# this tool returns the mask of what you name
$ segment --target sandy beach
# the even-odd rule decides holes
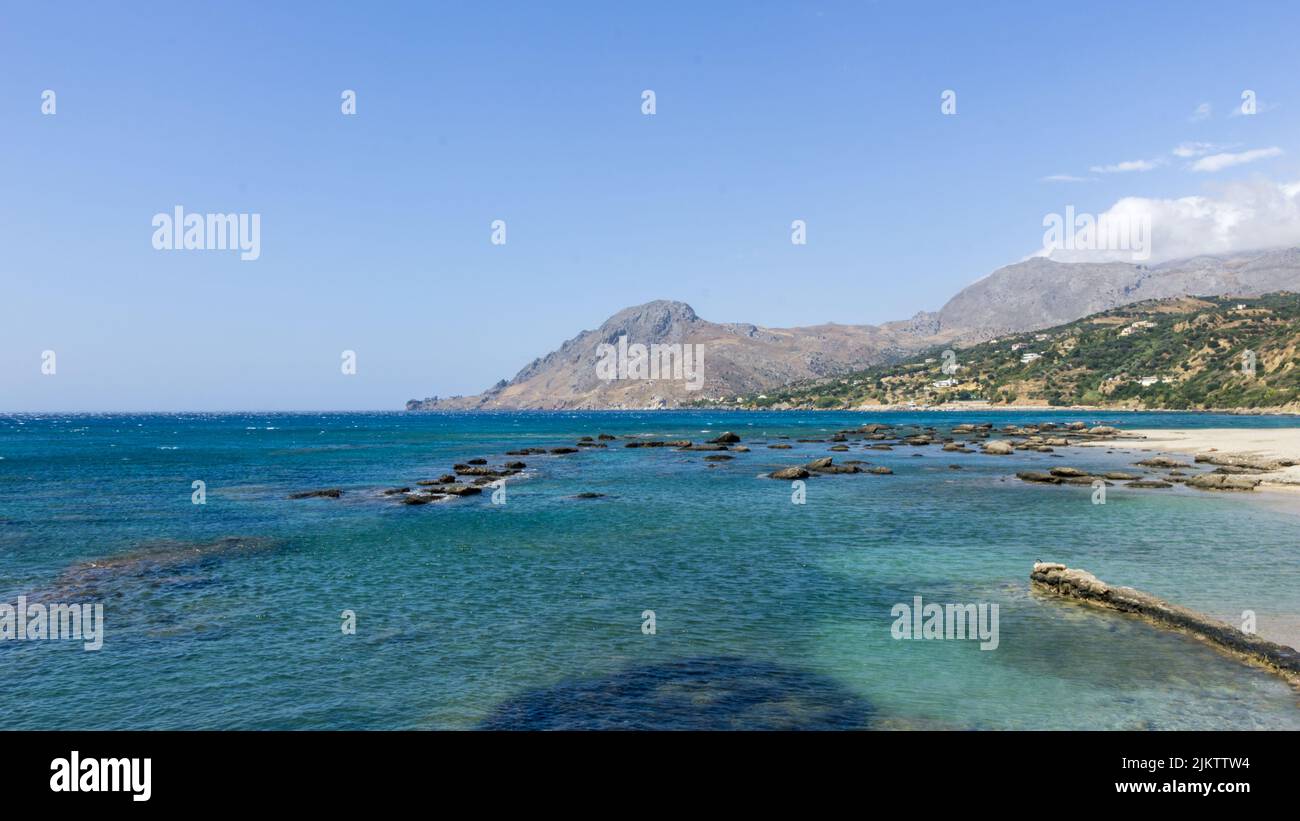
[[[1124,444],[1137,449],[1191,455],[1206,453],[1237,454],[1271,460],[1300,462],[1300,427],[1265,429],[1261,428],[1235,429],[1218,428],[1157,430],[1153,429],[1125,430]],[[1280,490],[1300,492],[1300,463],[1265,473],[1259,490]]]

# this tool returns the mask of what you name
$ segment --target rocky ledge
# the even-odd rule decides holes
[[[1300,688],[1300,651],[1244,632],[1230,625],[1189,609],[1169,603],[1150,594],[1132,588],[1109,585],[1085,570],[1068,568],[1062,563],[1035,562],[1030,575],[1031,583],[1036,588],[1091,605],[1138,615],[1159,626],[1186,632],[1238,658],[1267,668],[1279,674],[1295,687]]]

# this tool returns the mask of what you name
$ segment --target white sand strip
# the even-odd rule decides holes
[[[1300,462],[1300,427],[1292,428],[1267,428],[1143,429],[1125,430],[1125,438],[1112,442],[1114,447],[1130,447],[1135,449],[1194,455],[1199,453],[1216,452],[1223,454],[1240,454]],[[1259,489],[1277,489],[1300,491],[1300,464],[1265,474]]]

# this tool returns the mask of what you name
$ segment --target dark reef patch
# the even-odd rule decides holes
[[[77,563],[64,570],[47,591],[32,595],[33,601],[89,601],[135,595],[142,588],[196,589],[212,583],[212,575],[219,565],[229,560],[271,552],[282,545],[278,540],[256,537],[226,537],[214,541],[198,543],[164,540],[142,544],[127,552]]]

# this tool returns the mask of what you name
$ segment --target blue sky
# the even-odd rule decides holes
[[[1044,214],[1074,207],[1101,213],[1123,197],[1217,196],[1224,184],[1300,181],[1300,64],[1295,47],[1300,7],[1281,3],[1084,4],[715,3],[259,4],[230,2],[201,8],[175,3],[9,5],[0,25],[0,410],[398,409],[407,398],[477,392],[624,307],[662,297],[689,302],[703,318],[777,326],[882,322],[937,308],[962,286],[1039,248]],[[231,251],[154,251],[151,218],[180,204],[189,211],[261,214],[261,259],[244,263]],[[1197,158],[1270,149],[1268,156],[1208,171],[1190,170]],[[1259,114],[1232,117],[1244,88],[1257,92]],[[789,243],[791,220],[807,220],[808,245]],[[341,90],[357,91],[357,116],[340,114]],[[357,375],[340,374],[341,351],[357,351]],[[957,116],[939,112],[944,89],[957,91]],[[490,244],[492,220],[507,221],[507,244]],[[41,351],[57,352],[57,375],[41,375]],[[57,92],[57,114],[41,114],[42,90]],[[657,114],[641,114],[642,90],[656,91]],[[1212,145],[1180,158],[1172,149],[1191,142]],[[1150,170],[1106,169],[1122,163],[1150,163]]]

